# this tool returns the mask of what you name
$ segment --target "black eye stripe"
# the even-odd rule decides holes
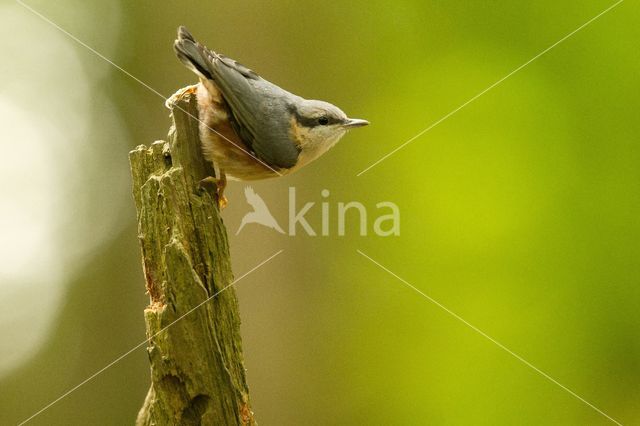
[[[310,128],[327,125],[342,123],[343,121],[342,119],[329,115],[323,115],[319,116],[317,115],[313,117],[305,116],[301,115],[295,107],[290,105],[289,110],[294,115],[296,120],[301,126]],[[320,118],[325,118],[328,120],[326,124],[319,123]]]

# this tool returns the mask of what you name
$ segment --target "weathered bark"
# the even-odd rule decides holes
[[[172,110],[173,124],[168,136],[168,142],[156,141],[148,148],[141,145],[130,153],[133,189],[138,215],[138,231],[147,290],[151,300],[144,312],[148,339],[148,354],[151,365],[151,386],[137,419],[136,425],[253,425],[242,355],[238,306],[234,288],[230,287],[178,321],[173,323],[208,298],[233,282],[226,231],[216,206],[216,195],[212,187],[204,188],[198,183],[204,178],[214,174],[212,167],[202,157],[200,147],[195,94],[185,92]]]

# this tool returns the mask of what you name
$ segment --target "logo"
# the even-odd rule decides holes
[[[248,213],[243,217],[239,228],[236,233],[237,236],[246,224],[256,223],[267,227],[273,229],[282,234],[285,233],[279,225],[271,213],[263,199],[254,191],[252,187],[247,186],[244,191],[247,202],[253,209],[253,211]]]
[[[244,192],[248,204],[252,207],[253,211],[245,214],[237,231],[236,236],[249,224],[258,224],[274,230],[279,233],[291,236],[296,236],[300,228],[309,236],[317,236],[319,228],[321,236],[328,236],[335,232],[338,236],[345,236],[347,232],[352,233],[358,232],[359,236],[367,236],[371,230],[376,236],[400,236],[400,209],[395,203],[388,201],[379,202],[375,204],[375,215],[371,213],[363,203],[355,201],[332,203],[328,200],[330,193],[327,189],[321,191],[322,202],[320,204],[321,225],[315,227],[310,223],[306,215],[316,207],[316,201],[307,202],[298,209],[296,198],[296,187],[290,187],[288,193],[288,228],[286,233],[273,215],[262,197],[256,193],[252,187],[248,186]],[[347,231],[347,216],[358,219],[357,228]],[[371,218],[375,218],[371,226]]]

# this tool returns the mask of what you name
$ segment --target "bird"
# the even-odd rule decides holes
[[[253,209],[253,211],[248,213],[242,218],[240,226],[235,234],[238,235],[245,225],[251,223],[257,223],[269,227],[284,235],[284,231],[279,225],[271,213],[263,199],[256,193],[251,186],[247,186],[244,191],[247,202]]]
[[[325,101],[305,99],[286,90],[260,77],[257,73],[236,61],[214,51],[199,43],[184,26],[179,26],[174,44],[174,50],[179,60],[199,77],[199,84],[181,90],[195,93],[197,98],[200,137],[204,158],[213,164],[216,176],[207,178],[202,181],[215,183],[219,210],[228,205],[224,192],[228,180],[251,181],[287,175],[296,171],[320,157],[337,143],[348,130],[368,125],[368,120],[350,118],[338,107]]]

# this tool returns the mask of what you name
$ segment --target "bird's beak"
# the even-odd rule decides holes
[[[370,123],[366,120],[360,119],[348,119],[342,126],[348,129],[360,127],[368,125]]]

